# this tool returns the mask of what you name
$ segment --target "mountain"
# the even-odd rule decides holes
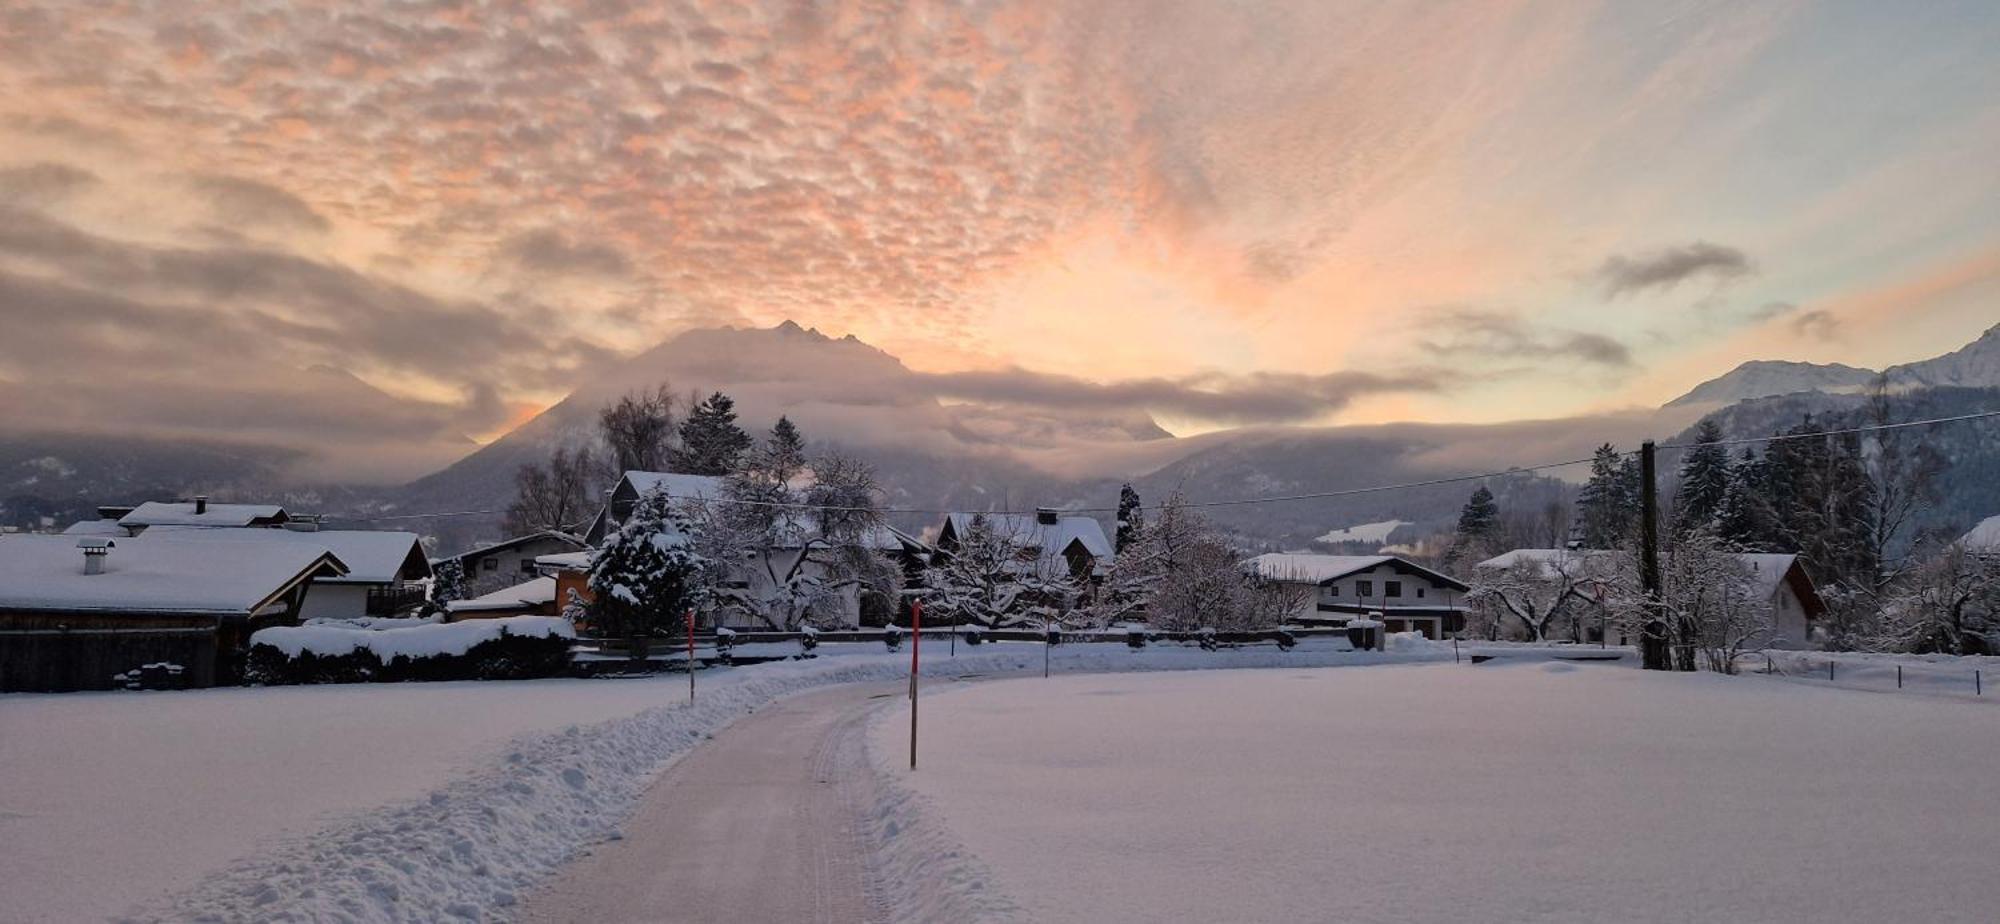
[[[693,330],[599,372],[567,398],[513,432],[394,496],[375,512],[499,510],[512,494],[514,471],[561,445],[584,445],[594,438],[596,412],[617,395],[667,382],[684,391],[722,390],[735,399],[743,427],[763,432],[782,412],[800,426],[810,442],[855,453],[874,464],[889,506],[930,510],[1019,509],[1041,505],[1104,508],[1115,504],[1119,484],[1129,479],[1151,503],[1178,491],[1197,500],[1315,493],[1586,456],[1604,440],[1627,444],[1686,425],[1694,415],[1675,411],[1480,426],[1401,424],[1335,428],[1261,427],[1172,438],[1139,412],[1122,417],[1060,413],[1048,409],[949,403],[898,359],[853,337],[833,338],[791,323],[772,328]],[[1211,510],[1212,518],[1254,547],[1302,548],[1340,524],[1400,519],[1423,531],[1451,523],[1472,485],[1452,484],[1410,491]],[[1522,475],[1494,480],[1503,503],[1537,508],[1566,490],[1557,480]],[[448,546],[497,535],[497,516],[437,520],[424,525]],[[897,525],[917,530],[934,524],[934,514],[899,517]]]
[[[1901,387],[1953,387],[1976,388],[2000,387],[2000,324],[1996,324],[1967,346],[1946,355],[1923,361],[1893,366],[1885,371],[1891,382]]]
[[[1879,374],[1871,370],[1840,364],[1820,364],[1790,361],[1756,360],[1743,363],[1724,375],[1704,382],[1664,406],[1673,407],[1700,404],[1726,404],[1749,399],[1808,392],[1837,392],[1857,390],[1874,380]]]

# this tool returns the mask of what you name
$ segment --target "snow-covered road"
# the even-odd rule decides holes
[[[870,768],[862,747],[865,717],[878,698],[901,695],[906,683],[844,685],[781,699],[730,726],[660,775],[622,830],[622,836],[569,865],[524,904],[518,919],[526,924],[633,924],[662,921],[716,921],[857,922],[869,919],[862,828]]]

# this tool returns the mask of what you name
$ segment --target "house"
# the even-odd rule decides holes
[[[241,542],[189,542],[150,537],[131,538],[24,535],[0,537],[0,691],[56,691],[110,689],[117,685],[115,675],[153,664],[176,664],[190,687],[235,682],[249,635],[262,627],[297,623],[314,580],[344,575],[348,568],[332,551],[309,543]]]
[[[540,575],[535,563],[539,556],[576,551],[585,547],[583,540],[570,534],[553,531],[542,531],[487,544],[461,553],[431,560],[433,568],[447,561],[456,561],[462,569],[467,587],[487,591],[502,588]]]
[[[1072,578],[1082,580],[1101,578],[1115,551],[1099,520],[1089,516],[1063,514],[1053,508],[1039,508],[1033,515],[1005,513],[949,513],[941,525],[932,545],[935,552],[948,557],[958,549],[977,518],[983,521],[992,532],[1017,550],[1024,567],[1037,567],[1048,573],[1065,573]]]
[[[1294,621],[1304,624],[1344,624],[1349,618],[1380,615],[1387,632],[1417,631],[1434,640],[1463,629],[1469,584],[1395,555],[1333,555],[1271,552],[1248,560],[1244,567],[1256,577],[1296,588],[1300,598]]]
[[[626,471],[612,490],[604,507],[586,530],[583,537],[585,544],[594,547],[601,545],[605,538],[623,524],[640,498],[655,488],[663,489],[671,499],[700,501],[723,497],[723,477],[664,472]]]
[[[118,536],[135,537],[154,526],[237,528],[282,526],[293,519],[281,506],[266,504],[214,504],[205,496],[198,495],[188,502],[147,502],[134,506],[101,506],[96,509],[100,519],[79,521],[66,529],[64,534],[75,536]]]
[[[357,530],[294,529],[300,524],[293,523],[284,528],[216,528],[161,525],[147,529],[146,538],[190,542],[275,542],[317,547],[333,552],[349,569],[345,575],[315,578],[313,591],[299,615],[301,619],[330,618],[389,617],[407,615],[422,606],[429,596],[426,583],[434,574],[417,535],[409,532]]]
[[[1743,565],[1749,584],[1748,596],[1767,610],[1773,628],[1765,638],[1752,640],[1750,647],[1804,648],[1812,641],[1818,620],[1826,614],[1826,605],[1797,555],[1783,553],[1737,553],[1732,556]],[[1622,645],[1636,642],[1607,618],[1612,575],[1622,563],[1619,559],[1628,553],[1601,550],[1517,549],[1478,563],[1474,569],[1484,575],[1507,571],[1525,562],[1553,580],[1560,574],[1581,575],[1582,592],[1596,615],[1596,628],[1587,628],[1588,640]]]
[[[1981,557],[2000,557],[2000,514],[1985,519],[1957,541],[1968,554]]]
[[[554,616],[560,613],[556,603],[558,580],[551,576],[542,576],[480,596],[464,600],[452,601],[446,605],[447,621],[477,618],[494,618],[527,615]]]

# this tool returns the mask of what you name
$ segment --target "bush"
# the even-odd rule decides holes
[[[532,636],[505,634],[473,645],[460,654],[441,654],[419,657],[397,654],[385,663],[373,650],[363,647],[345,654],[320,654],[306,649],[295,657],[271,644],[252,644],[245,676],[248,683],[274,685],[375,682],[528,679],[564,675],[569,668],[571,639],[559,636]]]

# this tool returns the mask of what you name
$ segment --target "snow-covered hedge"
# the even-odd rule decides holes
[[[267,628],[252,635],[246,676],[253,683],[276,684],[424,680],[519,679],[552,676],[566,672],[574,630],[565,619],[538,616],[523,616],[373,630],[325,625]]]

